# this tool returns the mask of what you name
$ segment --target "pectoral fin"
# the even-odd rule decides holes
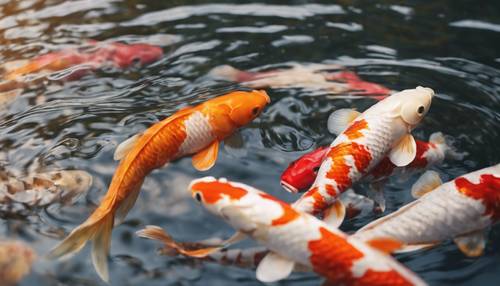
[[[275,282],[283,279],[289,276],[293,270],[294,266],[294,262],[280,255],[273,252],[269,252],[262,260],[259,264],[256,271],[256,276],[259,281],[264,282]]]
[[[341,225],[345,217],[346,213],[346,209],[344,205],[341,200],[336,200],[330,207],[325,210],[324,215],[323,221],[329,225],[334,227],[337,228]]]
[[[217,158],[219,146],[219,142],[217,141],[213,141],[209,146],[204,149],[200,151],[192,157],[192,163],[195,169],[199,171],[205,171],[211,168],[215,163]]]
[[[330,114],[329,119],[328,117],[327,125],[329,132],[333,134],[338,135],[344,131],[352,121],[354,121],[361,113],[353,109],[339,109]]]
[[[118,145],[115,151],[113,156],[114,160],[120,160],[124,158],[133,148],[143,133],[141,132],[127,139]]]
[[[480,231],[478,231],[457,237],[454,240],[458,247],[466,256],[471,257],[477,257],[482,255],[485,247],[485,242],[484,233],[481,229]]]
[[[411,134],[406,134],[392,149],[389,154],[389,158],[393,164],[399,167],[405,166],[411,163],[414,159],[416,155],[416,144],[415,140]]]
[[[440,177],[438,173],[434,171],[426,171],[413,185],[411,189],[411,193],[414,198],[419,198],[426,194],[427,193],[435,189],[439,186],[443,184]]]

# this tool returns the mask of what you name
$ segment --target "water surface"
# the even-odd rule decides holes
[[[117,163],[111,158],[116,144],[171,114],[182,106],[196,104],[215,95],[207,90],[222,86],[205,75],[212,68],[226,63],[241,69],[266,69],[293,63],[336,63],[356,72],[364,79],[398,90],[422,85],[433,88],[437,94],[430,112],[415,134],[418,139],[427,139],[432,132],[441,131],[454,138],[456,148],[468,154],[463,161],[447,163],[437,169],[446,180],[467,172],[500,162],[500,13],[500,4],[496,1],[483,1],[480,5],[474,1],[384,1],[377,3],[362,1],[289,1],[285,6],[284,1],[136,1],[102,0],[98,1],[25,0],[0,2],[0,62],[28,58],[79,44],[86,39],[133,42],[149,42],[161,45],[166,56],[148,67],[124,70],[104,69],[75,81],[59,83],[47,79],[44,85],[26,89],[16,101],[0,114],[0,158],[7,167],[23,171],[45,168],[83,169],[95,175],[94,187],[73,206],[61,208],[53,207],[26,217],[3,216],[0,220],[0,236],[25,239],[43,255],[91,212],[105,192]],[[253,185],[290,202],[296,197],[284,193],[279,184],[279,173],[295,158],[333,140],[326,130],[326,120],[330,112],[338,108],[353,107],[363,110],[374,103],[374,99],[336,99],[324,94],[294,89],[268,90],[273,102],[257,120],[241,131],[245,141],[244,148],[238,150],[223,148],[216,166],[207,173],[198,173],[190,166],[190,159],[183,159],[153,173],[145,182],[140,198],[125,222],[113,232],[110,267],[112,285],[262,285],[255,280],[253,271],[206,264],[194,264],[184,259],[156,256],[157,244],[135,237],[134,232],[149,223],[166,227],[178,239],[195,240],[215,236],[228,236],[232,229],[205,212],[189,198],[185,188],[191,179],[206,175],[223,176]],[[497,285],[500,271],[500,230],[492,228],[484,256],[478,259],[465,258],[452,243],[448,242],[432,250],[397,257],[432,285]],[[38,260],[33,273],[20,285],[102,285],[91,265],[89,248],[64,263]],[[404,184],[393,179],[386,189],[389,213],[410,200],[409,189],[416,176]],[[320,285],[320,279],[311,274],[297,274],[278,285]],[[345,223],[341,228],[352,232],[374,217],[362,217]]]

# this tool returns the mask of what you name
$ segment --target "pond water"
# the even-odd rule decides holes
[[[42,256],[89,215],[106,191],[117,163],[112,157],[116,144],[185,106],[199,103],[215,95],[211,90],[222,85],[205,75],[214,67],[226,64],[245,70],[261,70],[291,64],[332,63],[344,66],[364,79],[398,90],[422,85],[433,88],[437,94],[429,113],[415,133],[416,138],[427,139],[432,132],[441,131],[453,138],[455,147],[468,155],[461,161],[449,161],[437,169],[446,180],[467,172],[500,162],[500,2],[493,1],[392,1],[318,1],[219,1],[215,4],[208,1],[35,0],[6,1],[0,5],[0,58],[2,62],[25,59],[80,44],[87,39],[154,43],[162,47],[164,54],[162,59],[146,67],[122,70],[103,69],[75,81],[55,82],[48,79],[41,85],[24,89],[22,94],[0,114],[0,160],[9,168],[25,171],[43,167],[87,170],[95,177],[92,189],[74,205],[61,208],[55,206],[27,216],[3,216],[0,220],[0,236],[24,239]],[[241,131],[245,145],[240,149],[223,148],[215,167],[206,173],[195,172],[188,157],[152,173],[145,182],[139,200],[122,225],[113,231],[110,266],[111,285],[260,285],[252,271],[207,264],[195,264],[185,259],[157,256],[158,244],[135,237],[134,232],[149,224],[165,227],[177,238],[183,240],[199,240],[214,236],[228,236],[233,232],[227,225],[205,212],[189,197],[186,188],[191,179],[206,175],[222,176],[253,185],[290,202],[297,197],[285,193],[278,182],[280,174],[292,160],[320,145],[328,144],[334,138],[326,131],[326,119],[331,111],[345,106],[364,110],[376,101],[370,98],[335,98],[325,93],[294,89],[268,89],[272,102],[260,117]],[[465,258],[450,241],[432,250],[396,256],[431,285],[498,285],[500,269],[500,228],[495,227],[490,231],[484,256],[477,259]],[[64,263],[38,259],[33,272],[20,285],[105,285],[97,276],[91,264],[89,248],[85,249]],[[389,213],[410,200],[409,189],[416,175],[403,184],[393,179],[386,188]],[[322,279],[310,274],[296,274],[277,285],[319,285]],[[372,220],[374,216],[365,216],[343,223],[342,230],[352,231]]]

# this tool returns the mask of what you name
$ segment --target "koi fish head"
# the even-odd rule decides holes
[[[223,209],[229,206],[235,206],[239,204],[242,198],[246,196],[249,192],[247,186],[241,186],[238,184],[230,182],[222,178],[217,180],[213,177],[206,177],[198,179],[192,181],[189,187],[193,198],[211,213],[219,217],[223,217],[222,210]]]
[[[392,117],[401,118],[410,131],[412,130],[426,115],[430,107],[434,93],[432,89],[419,86],[417,88],[404,90],[390,96],[376,104],[366,111],[365,114],[379,115],[389,113]]]
[[[223,112],[225,116],[229,121],[224,123],[221,122],[215,125],[225,125],[229,124],[237,128],[246,125],[260,115],[266,105],[270,103],[270,98],[264,90],[254,90],[252,91],[236,91],[216,98],[210,101],[209,113],[219,113]]]
[[[212,177],[207,177],[195,180],[190,185],[192,196],[210,212],[215,215],[224,219],[236,229],[245,233],[249,233],[255,230],[260,226],[274,226],[286,224],[291,221],[299,217],[299,213],[294,210],[290,205],[275,198],[250,186],[234,182],[229,182],[225,179],[216,179]]]
[[[294,193],[300,192],[309,188],[313,184],[324,157],[325,157],[328,151],[329,147],[321,147],[313,151],[304,155],[291,163],[287,168],[281,175],[281,185],[288,191]]]

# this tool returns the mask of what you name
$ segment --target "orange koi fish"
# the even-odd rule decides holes
[[[193,166],[198,170],[202,171],[210,169],[215,163],[218,152],[219,142],[230,136],[239,128],[247,124],[256,118],[271,100],[265,91],[254,91],[250,92],[236,91],[207,101],[195,107],[187,107],[160,122],[153,125],[142,134],[135,135],[118,146],[115,152],[115,159],[121,160],[115,173],[107,193],[99,206],[86,221],[72,231],[67,238],[51,251],[49,257],[58,257],[76,252],[83,248],[88,240],[93,240],[92,261],[99,275],[103,280],[108,281],[107,255],[110,247],[111,232],[114,224],[123,220],[134,204],[139,194],[144,178],[152,171],[163,166],[169,162],[182,157],[195,154],[192,158]]]
[[[222,218],[241,233],[253,239],[270,250],[260,262],[256,271],[256,278],[263,282],[273,282],[281,280],[289,276],[296,266],[305,267],[326,278],[328,285],[425,285],[424,281],[384,252],[389,252],[397,244],[390,240],[375,240],[366,243],[348,236],[346,234],[309,214],[295,210],[292,206],[250,186],[221,179],[217,180],[211,176],[192,181],[190,188],[193,197],[206,209],[211,213]],[[148,228],[141,232],[148,234]]]

